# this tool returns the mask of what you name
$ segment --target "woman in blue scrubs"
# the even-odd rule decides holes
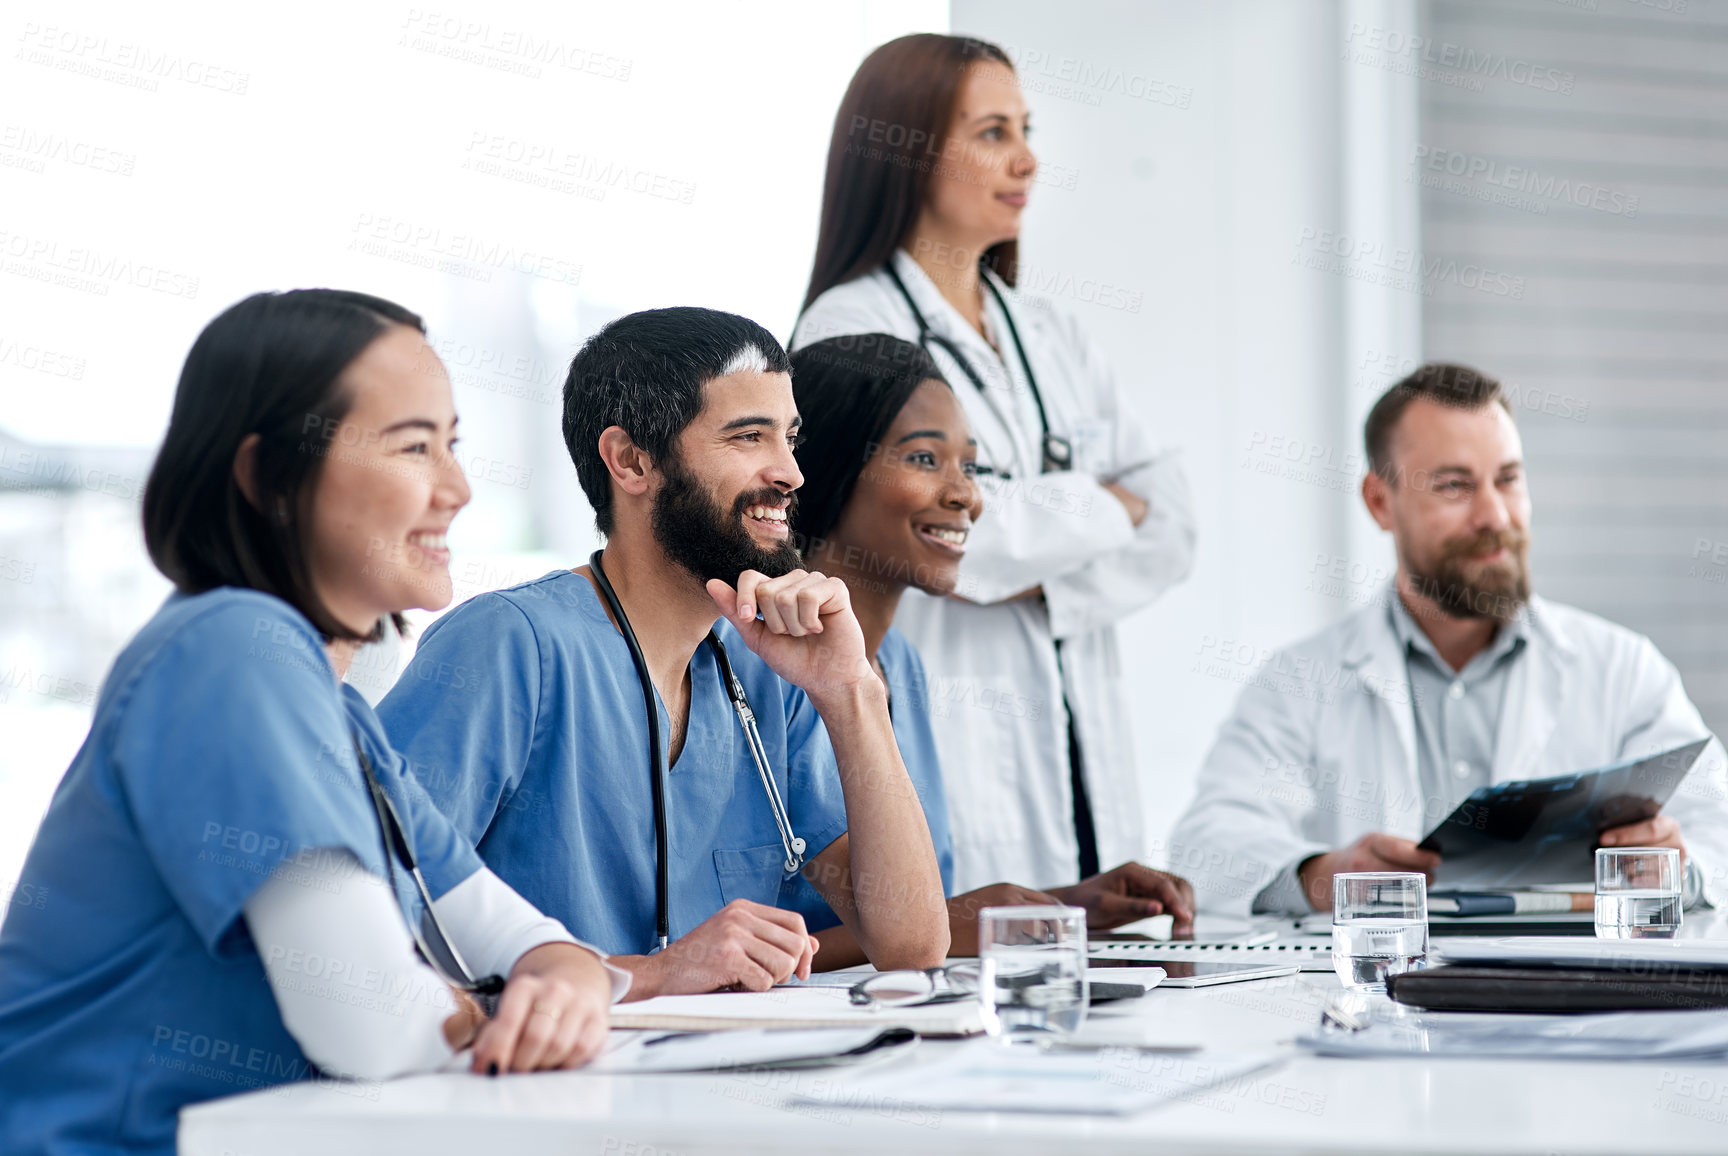
[[[903,759],[926,814],[949,897],[951,955],[976,954],[978,911],[990,905],[1063,903],[1086,908],[1090,927],[1107,928],[1169,911],[1181,933],[1192,925],[1192,893],[1184,880],[1131,862],[1071,885],[1040,891],[1005,881],[953,896],[950,824],[934,732],[961,710],[1016,709],[1016,704],[947,699],[929,687],[921,657],[892,622],[907,587],[938,597],[965,593],[960,567],[971,528],[984,511],[976,477],[978,451],[964,410],[928,353],[915,344],[880,332],[828,339],[792,354],[794,392],[803,422],[797,458],[804,480],[794,512],[794,529],[808,566],[846,581],[872,663],[890,690],[891,715]],[[817,966],[827,970],[864,962],[848,934],[808,887],[797,905],[822,943]]]
[[[441,1066],[470,1045],[476,1072],[575,1066],[603,1043],[610,1004],[629,982],[489,874],[407,774],[363,699],[339,681],[357,646],[403,609],[443,607],[452,597],[445,532],[470,493],[452,451],[456,422],[448,380],[415,315],[383,299],[329,289],[253,295],[214,319],[190,350],[144,500],[145,539],[154,562],[179,588],[120,654],[104,683],[88,738],[57,789],[20,878],[44,904],[10,907],[0,933],[0,1145],[5,1154],[173,1151],[177,1110],[199,1100],[301,1078],[337,1075],[371,1081]],[[413,954],[423,906],[402,864],[386,861],[383,818],[361,774],[369,761],[417,857],[434,913],[472,975],[508,974],[495,1017]],[[377,1099],[376,1084],[342,1085]]]

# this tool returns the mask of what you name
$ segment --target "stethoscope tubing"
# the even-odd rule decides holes
[[[659,949],[665,949],[669,941],[670,880],[669,871],[669,837],[665,795],[666,763],[653,684],[639,643],[617,596],[603,569],[601,549],[591,554],[590,565],[598,586],[620,629],[637,672],[645,706],[651,755],[651,776],[657,870],[656,875],[656,937]]]
[[[603,549],[594,551],[589,560],[598,587],[627,644],[642,692],[648,723],[656,856],[656,950],[664,950],[670,941],[670,867],[666,791],[667,765],[654,686],[640,644],[618,597],[602,566]],[[807,842],[796,835],[773,775],[754,715],[741,680],[736,677],[724,646],[712,629],[706,637],[715,654],[722,684],[737,714],[770,807],[786,856],[782,867],[789,876],[803,867]]]
[[[725,647],[712,630],[708,637],[719,664],[722,681],[727,688],[771,808],[786,855],[783,871],[790,876],[803,866],[806,842],[795,834],[781,796],[773,777],[754,714],[741,681],[734,674]]]
[[[390,797],[377,778],[372,763],[355,733],[351,736],[360,769],[372,804],[384,847],[384,870],[394,892],[394,867],[398,862],[407,871],[419,894],[424,909],[422,921],[408,920],[411,936],[422,958],[451,986],[485,997],[492,997],[502,992],[506,980],[497,974],[476,978],[439,916],[403,824]],[[423,924],[430,926],[437,948],[430,944],[422,929]]]
[[[1044,400],[1012,312],[1005,298],[982,266],[978,276],[997,303],[1005,320],[1039,417],[1041,436],[1042,469],[1068,469],[1072,462],[1072,449],[1067,440],[1052,433]],[[959,367],[1011,437],[1014,425],[997,405],[981,376],[956,343],[933,331],[890,259],[882,268],[900,294],[919,330],[918,344],[928,352],[932,341],[942,348]],[[1000,477],[1007,479],[1010,475],[1004,470],[992,470]],[[1010,457],[1019,464],[1018,449]]]

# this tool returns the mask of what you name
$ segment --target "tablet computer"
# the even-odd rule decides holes
[[[1132,960],[1093,957],[1088,960],[1088,967],[1095,968],[1156,966],[1167,973],[1158,986],[1184,988],[1277,977],[1296,974],[1300,969],[1296,963],[1245,964],[1241,963],[1168,959],[1139,958]]]
[[[1665,804],[1711,740],[1708,736],[1669,750],[1595,770],[1537,780],[1505,782],[1477,789],[1420,842],[1420,847],[1441,854],[1435,888],[1484,889],[1593,881],[1595,844],[1601,830],[1654,817]]]

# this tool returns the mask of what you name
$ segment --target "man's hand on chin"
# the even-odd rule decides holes
[[[823,695],[853,689],[874,678],[867,659],[862,632],[850,604],[849,588],[839,579],[799,569],[774,579],[754,570],[741,573],[735,588],[720,580],[709,580],[707,590],[720,612],[732,622],[748,646],[782,679],[803,689],[815,702]]]

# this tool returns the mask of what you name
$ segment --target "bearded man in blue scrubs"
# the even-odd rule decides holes
[[[803,570],[786,523],[802,479],[793,454],[800,425],[785,351],[767,330],[742,317],[699,308],[639,312],[610,323],[574,357],[565,387],[563,433],[606,545],[601,559],[650,674],[664,760],[670,947],[657,951],[656,829],[649,721],[636,661],[588,565],[473,598],[434,623],[379,712],[394,742],[443,811],[474,842],[487,865],[526,898],[634,973],[630,997],[736,988],[759,990],[809,972],[818,946],[793,907],[799,872],[787,872],[787,843],[707,636],[714,631],[747,695],[792,833],[807,847],[801,873],[843,918],[872,962],[882,969],[940,965],[950,944],[942,885],[929,831],[896,745],[884,689],[870,667],[844,582]]]

